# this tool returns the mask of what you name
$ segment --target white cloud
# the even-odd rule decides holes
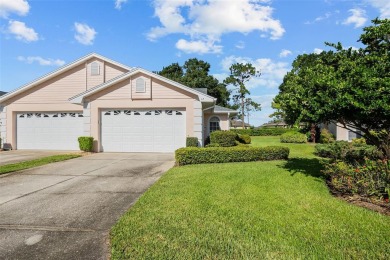
[[[188,35],[191,40],[197,42],[202,41],[203,43],[219,41],[222,35],[228,33],[237,32],[245,34],[255,31],[266,33],[269,38],[273,39],[277,39],[282,37],[285,31],[280,22],[272,17],[273,9],[269,6],[262,4],[269,1],[236,0],[234,1],[212,0],[205,1],[201,0],[177,0],[173,1],[165,0],[154,0],[155,16],[159,18],[161,26],[151,28],[147,36],[149,40],[153,41],[170,34],[176,33],[181,34]]]
[[[316,54],[319,54],[323,52],[325,50],[318,48],[314,48],[313,52]]]
[[[332,13],[333,12],[328,12],[323,15],[316,17],[314,20],[310,21],[306,21],[305,24],[312,24],[320,22],[328,19],[334,15],[335,14],[339,13],[339,11],[337,10]]]
[[[17,21],[9,21],[8,30],[8,32],[15,35],[16,39],[29,42],[36,41],[38,40],[38,35],[34,30],[33,28],[30,28],[25,25],[25,23]]]
[[[8,16],[12,13],[23,16],[27,14],[29,11],[30,7],[27,1],[23,0],[0,0],[0,17],[4,18],[8,18]]]
[[[367,20],[366,11],[362,9],[358,8],[353,8],[355,9],[351,9],[348,11],[352,14],[345,20],[344,20],[343,24],[347,25],[354,24],[355,29],[356,28],[361,27],[365,24]]]
[[[210,53],[221,53],[222,51],[222,46],[220,45],[215,45],[215,43],[211,41],[204,41],[200,40],[196,41],[188,41],[184,39],[180,39],[176,44],[176,48],[186,53],[197,53],[201,54]]]
[[[74,24],[76,32],[75,36],[74,36],[77,41],[82,44],[87,45],[92,45],[94,40],[97,33],[94,29],[90,27],[86,24],[79,23],[75,22]]]
[[[245,47],[245,43],[242,41],[240,41],[234,46],[239,49],[244,49]]]
[[[248,63],[252,64],[255,68],[261,72],[261,77],[252,78],[248,83],[247,88],[252,89],[260,87],[273,88],[277,88],[282,82],[283,78],[290,69],[289,64],[285,62],[275,62],[270,59],[262,58],[254,60],[247,57],[242,57],[230,56],[223,59],[221,63],[222,67],[225,72],[228,72],[231,65],[235,63]]]
[[[119,10],[121,9],[122,5],[123,4],[127,2],[129,0],[115,0],[115,8]]]
[[[390,18],[390,1],[386,0],[368,0],[369,3],[374,7],[378,9],[379,9],[380,13],[380,18],[384,19],[386,18]]]
[[[45,66],[61,66],[65,64],[65,61],[58,59],[46,59],[39,56],[30,56],[26,57],[22,56],[18,56],[17,59],[28,64],[32,64],[32,63],[36,62],[40,65]]]
[[[292,52],[291,51],[286,49],[282,49],[282,50],[279,55],[279,57],[286,57],[292,54]]]

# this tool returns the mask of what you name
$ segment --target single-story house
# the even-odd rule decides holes
[[[229,117],[238,113],[233,110],[216,106],[216,99],[206,94],[204,90],[193,89],[141,68],[129,67],[100,55],[92,53],[62,67],[0,97],[0,117],[1,123],[0,136],[6,144],[14,149],[79,150],[77,140],[78,136],[92,136],[94,140],[94,152],[171,152],[186,145],[186,137],[198,137],[200,147],[208,135],[215,130],[229,130]]]
[[[328,130],[332,133],[337,141],[351,141],[356,138],[361,138],[362,136],[358,130],[354,132],[344,128],[341,123],[335,123],[331,122],[333,123],[325,124],[321,125],[321,128],[324,128]]]
[[[238,120],[234,119],[230,121],[230,126],[235,129],[243,129],[242,122],[242,120]],[[249,124],[244,122],[245,129],[249,128],[252,126]]]
[[[279,121],[281,122],[271,122],[265,123],[260,127],[266,127],[270,128],[274,127],[285,128],[289,128],[292,126],[288,124],[283,121]],[[304,123],[299,123],[299,128],[303,128],[307,125]]]

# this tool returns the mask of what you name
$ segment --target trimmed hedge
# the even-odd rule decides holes
[[[266,128],[246,129],[231,129],[230,131],[234,132],[238,134],[246,134],[250,136],[278,136],[283,134],[287,132],[298,131],[299,131],[299,129],[293,128],[281,128],[271,127],[270,128]]]
[[[260,147],[254,147],[239,146],[235,147],[225,147],[195,148],[191,147],[185,148],[181,148],[175,151],[175,157],[177,165],[199,164],[206,163],[216,163],[239,162],[257,161],[274,160],[288,159],[289,152],[289,148],[285,147],[278,146]]]
[[[186,147],[198,147],[198,138],[196,137],[187,137],[186,140]]]
[[[210,134],[210,143],[213,144],[218,144],[222,147],[229,147],[234,146],[237,144],[235,142],[237,134],[233,132],[229,131],[215,131]]]
[[[307,138],[305,134],[302,134],[298,132],[287,132],[289,133],[282,134],[280,137],[280,141],[283,143],[305,143],[307,142]]]
[[[86,136],[82,136],[78,138],[79,146],[80,150],[88,152],[91,152],[93,149],[93,137]]]
[[[250,144],[251,142],[251,137],[249,135],[245,134],[238,134],[236,139],[238,139],[236,140],[243,144]]]

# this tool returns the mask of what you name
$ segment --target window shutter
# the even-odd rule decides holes
[[[91,66],[91,75],[100,75],[100,67],[98,63],[96,62],[92,62],[90,66]]]

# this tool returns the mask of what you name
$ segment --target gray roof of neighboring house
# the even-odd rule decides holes
[[[240,120],[231,120],[231,126],[236,127],[241,127],[242,125],[242,121]],[[247,127],[251,126],[249,125],[251,124],[245,123],[243,124]]]
[[[194,89],[207,95],[208,93],[207,92],[207,88],[194,88]]]
[[[0,96],[1,96],[7,93],[8,92],[0,91]]]
[[[226,108],[221,106],[215,105],[214,108],[214,112],[224,112],[237,113],[237,111],[232,109]]]

